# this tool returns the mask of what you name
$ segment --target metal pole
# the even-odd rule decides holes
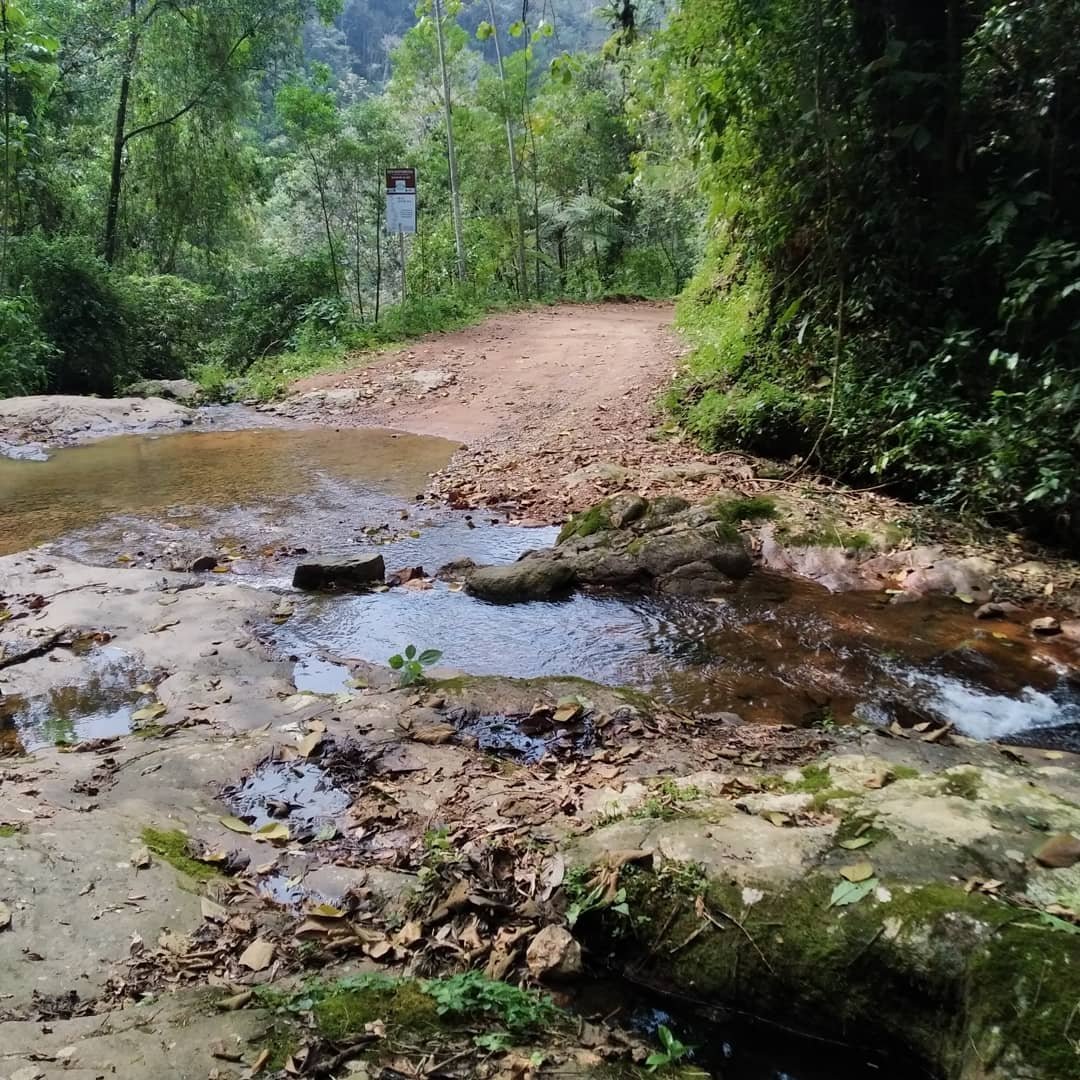
[[[452,218],[454,230],[458,281],[464,282],[467,274],[455,145],[454,141],[451,96],[443,33],[441,0],[434,0],[435,27],[442,81],[445,117],[447,132],[447,145],[451,199]]]
[[[405,246],[404,232],[399,230],[399,252],[401,267],[401,302],[403,306],[406,299],[406,269]]]

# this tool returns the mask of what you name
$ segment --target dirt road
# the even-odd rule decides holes
[[[554,307],[500,315],[456,333],[436,335],[374,361],[358,356],[362,367],[305,379],[273,411],[298,419],[338,424],[378,425],[458,440],[466,447],[435,480],[434,489],[457,506],[508,506],[525,515],[552,521],[590,504],[610,490],[630,486],[644,494],[678,491],[699,497],[740,477],[747,467],[739,456],[709,456],[677,440],[658,441],[657,433],[664,422],[657,400],[676,369],[681,347],[671,329],[671,305],[611,303]]]

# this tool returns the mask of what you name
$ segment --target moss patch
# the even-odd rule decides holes
[[[20,825],[12,824],[0,824],[0,839],[5,839],[13,837],[22,831],[22,827]]]
[[[739,496],[732,498],[718,497],[710,503],[708,509],[713,520],[734,525],[744,521],[758,521],[775,519],[778,513],[775,500],[767,496]]]
[[[205,881],[220,876],[218,871],[213,867],[192,857],[189,852],[189,836],[178,830],[162,830],[149,827],[143,829],[140,835],[148,850],[181,872],[197,881]]]
[[[434,1001],[416,981],[374,979],[369,982],[351,986],[346,979],[314,1004],[312,1011],[318,1029],[326,1038],[339,1039],[363,1032],[366,1024],[379,1020],[386,1024],[388,1033],[403,1033],[417,1038],[436,1033],[442,1026]]]
[[[981,776],[976,770],[968,770],[951,774],[943,784],[942,789],[944,794],[972,801],[977,800],[981,786]]]
[[[562,528],[557,539],[557,543],[561,544],[572,538],[578,538],[583,539],[602,531],[606,531],[612,528],[609,510],[606,503],[600,503],[573,516]]]

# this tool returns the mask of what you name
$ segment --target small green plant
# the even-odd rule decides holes
[[[511,1034],[549,1028],[559,1018],[559,1010],[549,997],[500,981],[491,979],[479,971],[469,971],[444,979],[430,981],[424,985],[424,990],[435,1002],[438,1015],[465,1018],[493,1020],[501,1023]]]
[[[656,1072],[662,1069],[666,1069],[684,1060],[692,1053],[693,1048],[679,1041],[666,1025],[658,1025],[657,1034],[663,1049],[650,1054],[645,1063],[647,1068],[650,1072]]]
[[[443,654],[440,650],[429,649],[419,653],[415,645],[410,644],[404,650],[403,654],[396,654],[390,657],[388,661],[390,667],[399,673],[399,686],[404,687],[416,685],[424,680],[424,669],[435,665],[441,658]]]

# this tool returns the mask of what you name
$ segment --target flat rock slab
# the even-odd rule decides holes
[[[15,447],[20,444],[35,443],[53,447],[71,445],[106,437],[173,429],[193,424],[195,417],[194,411],[180,404],[157,397],[129,397],[109,399],[56,395],[42,395],[0,399],[0,442]]]

